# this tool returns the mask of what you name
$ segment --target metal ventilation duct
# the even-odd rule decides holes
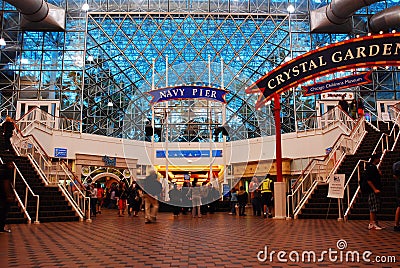
[[[393,6],[395,7],[388,8],[372,16],[369,21],[369,30],[372,32],[386,31],[392,28],[400,27],[400,6]]]
[[[352,25],[349,19],[356,11],[364,7],[372,4],[383,0],[332,0],[330,4],[328,5],[312,11],[310,13],[311,32],[338,33],[349,33],[352,29]]]
[[[25,30],[44,31],[65,31],[65,10],[50,4],[49,4],[43,0],[3,0],[16,7],[18,11],[22,14],[21,28]]]

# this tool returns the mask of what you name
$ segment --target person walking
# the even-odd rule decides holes
[[[177,188],[177,184],[175,183],[174,182],[173,187],[169,192],[170,203],[173,208],[173,214],[175,217],[179,215],[181,208],[182,196],[182,192]]]
[[[381,208],[381,191],[382,187],[381,182],[381,173],[377,167],[380,161],[380,154],[375,154],[371,156],[371,157],[369,162],[366,167],[365,172],[366,179],[369,186],[369,190],[368,195],[368,200],[370,215],[370,219],[368,227],[369,230],[379,230],[383,229],[378,223],[377,218],[377,214]]]
[[[157,175],[155,171],[151,171],[149,175],[146,177],[142,183],[142,188],[144,192],[143,196],[145,207],[145,223],[152,223],[156,221],[156,218],[158,211],[159,206],[158,199],[162,191],[162,187],[161,183],[157,180]]]
[[[192,182],[192,186],[189,190],[189,196],[191,196],[192,202],[192,215],[194,219],[196,216],[200,218],[202,217],[201,212],[201,189],[199,185],[197,183],[197,179],[194,179]]]
[[[8,214],[11,205],[14,200],[14,195],[12,189],[11,182],[13,177],[14,167],[13,162],[8,162],[0,166],[0,233],[11,233],[11,229],[5,227]]]
[[[101,214],[101,209],[103,205],[104,199],[104,190],[101,185],[102,184],[98,183],[96,184],[97,190],[97,197],[96,212],[99,214]]]
[[[261,183],[260,186],[261,196],[263,208],[263,212],[264,218],[268,217],[272,217],[273,211],[273,187],[274,185],[272,179],[270,178],[270,174],[267,174],[265,178]]]
[[[126,187],[126,184],[123,182],[121,182],[119,186],[119,192],[118,207],[119,211],[118,215],[119,217],[123,217],[125,213],[127,201],[128,195]]]
[[[261,203],[261,193],[259,187],[259,182],[257,177],[253,177],[252,180],[249,185],[249,189],[251,201],[253,212],[253,216],[261,216],[262,212]]]
[[[12,148],[11,139],[13,135],[13,132],[15,128],[15,125],[11,117],[10,116],[6,116],[5,122],[3,124],[3,133],[5,145],[5,151],[10,151]]]
[[[231,193],[230,202],[230,206],[231,210],[229,214],[232,215],[236,215],[236,206],[238,202],[237,194],[237,190],[236,188],[232,188]]]
[[[239,208],[239,216],[246,216],[245,211],[245,207],[247,203],[248,199],[248,194],[245,190],[244,186],[240,186],[239,191],[237,195],[238,202]]]

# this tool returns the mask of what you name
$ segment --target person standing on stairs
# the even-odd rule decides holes
[[[338,104],[344,112],[346,112],[347,115],[349,112],[349,107],[348,103],[345,99],[346,94],[345,94],[343,95],[342,96],[342,97]]]
[[[369,230],[380,230],[384,228],[380,226],[379,227],[377,219],[377,214],[381,208],[381,191],[382,187],[381,182],[381,173],[377,166],[379,164],[381,155],[379,154],[375,154],[371,156],[371,157],[369,162],[366,167],[365,171],[367,182],[370,187],[370,191],[368,195],[368,200],[370,215],[370,221],[368,227]]]
[[[12,148],[11,139],[13,135],[13,132],[15,128],[14,122],[10,116],[6,116],[5,122],[3,124],[3,135],[5,139],[5,151],[10,151]]]

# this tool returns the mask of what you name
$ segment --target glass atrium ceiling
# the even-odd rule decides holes
[[[8,45],[1,47],[0,76],[0,109],[15,112],[17,101],[30,100],[51,100],[60,102],[60,116],[83,121],[82,132],[140,140],[146,140],[145,125],[154,116],[156,141],[163,141],[167,135],[170,142],[207,141],[211,139],[220,140],[222,136],[214,137],[215,130],[224,123],[229,127],[229,140],[237,140],[275,134],[271,104],[257,111],[253,108],[258,96],[245,94],[245,88],[284,61],[326,44],[366,34],[367,30],[366,19],[369,15],[398,4],[397,0],[379,2],[361,10],[353,16],[354,31],[348,34],[310,34],[309,11],[326,5],[327,1],[317,0],[309,1],[139,1],[74,1],[47,1],[67,10],[66,32],[39,32],[21,31],[19,27],[20,16],[13,7],[2,1],[1,34]],[[150,89],[182,84],[210,85],[228,90],[226,105],[203,100],[179,100],[158,104],[152,109],[148,93]],[[364,99],[369,109],[374,110],[377,99],[399,99],[399,74],[395,69],[375,70],[373,83],[356,89],[357,96]],[[281,115],[283,132],[296,131],[296,121],[315,115],[315,102],[319,96],[304,97],[299,87],[283,94]],[[295,6],[295,12],[290,14],[286,11],[290,2]],[[89,6],[88,12],[82,11],[82,5],[87,2]],[[350,72],[335,75],[347,76]],[[169,130],[164,128],[167,119]]]

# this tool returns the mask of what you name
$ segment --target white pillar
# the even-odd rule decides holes
[[[274,185],[274,208],[275,214],[274,219],[286,219],[286,183],[284,182],[275,182]]]

